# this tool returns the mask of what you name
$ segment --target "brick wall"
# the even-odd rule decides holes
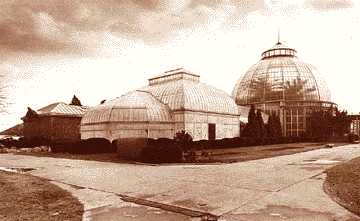
[[[80,125],[81,117],[53,116],[41,116],[24,122],[24,137],[27,139],[40,139],[47,140],[53,142],[60,143],[75,142],[80,141]]]

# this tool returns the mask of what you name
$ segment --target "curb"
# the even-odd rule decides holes
[[[219,217],[212,214],[196,210],[194,210],[178,206],[171,205],[157,202],[139,198],[129,196],[121,194],[114,194],[118,195],[124,201],[133,203],[146,206],[158,208],[168,211],[182,214],[193,217],[199,217],[203,218],[200,220],[209,221],[214,221],[218,220]]]

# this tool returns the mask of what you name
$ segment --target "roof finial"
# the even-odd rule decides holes
[[[277,44],[280,44],[280,28],[278,28],[278,37]]]

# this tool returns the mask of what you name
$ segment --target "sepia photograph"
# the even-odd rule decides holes
[[[352,0],[0,0],[0,221],[360,221],[360,83],[360,1]]]

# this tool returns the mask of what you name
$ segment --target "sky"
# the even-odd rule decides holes
[[[26,0],[0,0],[0,130],[21,122],[20,117],[24,116],[28,107],[38,109],[51,103],[61,101],[69,103],[74,93],[86,105],[91,106],[99,104],[103,100],[118,97],[127,92],[147,85],[147,79],[170,69],[182,67],[201,76],[201,81],[230,93],[238,79],[246,72],[249,67],[260,60],[262,52],[271,47],[277,42],[279,29],[282,42],[298,51],[298,58],[317,67],[330,88],[333,102],[337,103],[340,108],[355,113],[360,112],[360,102],[356,99],[359,92],[360,74],[359,56],[360,48],[360,2],[353,0],[177,0],[76,0],[52,0],[48,1]]]

